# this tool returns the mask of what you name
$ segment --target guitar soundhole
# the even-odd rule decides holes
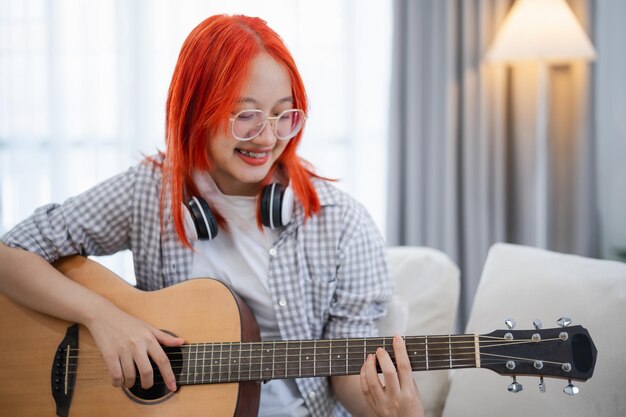
[[[572,338],[572,343],[573,357],[575,368],[582,372],[587,372],[591,369],[593,362],[593,358],[591,341],[586,335],[582,334],[577,334]]]
[[[154,371],[154,383],[152,387],[148,389],[141,388],[141,383],[139,378],[136,379],[135,385],[128,390],[135,396],[146,401],[152,401],[160,399],[171,393],[171,392],[166,386],[159,370],[155,363],[150,360]],[[171,365],[177,380],[181,372],[182,366],[183,355],[180,347],[167,347],[163,346],[164,351],[170,360]]]

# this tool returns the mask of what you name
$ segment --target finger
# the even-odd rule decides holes
[[[123,383],[127,388],[131,388],[135,383],[136,376],[135,365],[132,356],[124,354],[120,358],[120,362],[123,374]]]
[[[384,394],[384,387],[378,376],[378,372],[376,366],[377,359],[376,355],[369,355],[364,366],[365,368],[365,376],[367,380],[367,384],[371,395],[376,403]]]
[[[144,389],[148,389],[153,386],[154,382],[154,376],[152,366],[147,355],[148,354],[137,354],[135,358],[135,362],[140,376],[141,387]]]
[[[385,387],[389,390],[394,393],[399,392],[400,388],[398,377],[395,366],[389,354],[386,350],[382,348],[378,348],[376,352],[376,356],[381,368],[382,372],[384,376],[385,383]]]
[[[367,374],[368,363],[373,356],[369,354],[361,368],[360,373],[360,377],[361,387],[362,393],[371,409],[376,406],[376,402],[371,393],[366,372]]]
[[[106,365],[112,380],[112,385],[117,388],[121,386],[123,382],[123,374],[119,358],[117,355],[111,355],[103,355]]]
[[[172,335],[158,329],[151,329],[155,337],[160,344],[166,346],[179,346],[185,343],[183,339]]]
[[[160,372],[164,382],[170,391],[176,391],[176,379],[169,359],[160,345],[156,344],[150,346],[148,352],[150,356],[154,362],[157,366]]]
[[[404,339],[400,336],[396,335],[393,339],[393,346],[396,363],[397,372],[399,380],[400,388],[408,388],[415,385],[412,373],[411,364],[408,355]]]

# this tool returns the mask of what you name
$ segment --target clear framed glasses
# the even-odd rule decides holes
[[[268,120],[269,120],[275,136],[281,140],[288,140],[296,136],[303,126],[307,117],[303,110],[297,109],[292,109],[286,110],[275,116],[266,116],[262,110],[254,109],[241,111],[230,118],[232,135],[238,140],[243,141],[252,140],[262,132]]]

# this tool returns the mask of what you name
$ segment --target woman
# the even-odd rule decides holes
[[[382,315],[391,290],[381,237],[364,209],[315,173],[295,154],[306,118],[307,102],[302,80],[292,58],[279,36],[258,18],[219,15],[208,18],[192,31],[182,47],[171,84],[166,107],[166,151],[66,202],[44,206],[4,236],[0,249],[0,290],[27,307],[87,326],[103,356],[115,387],[135,384],[137,368],[144,389],[154,384],[150,357],[157,365],[169,390],[176,390],[174,374],[161,346],[177,346],[184,342],[124,312],[109,301],[59,274],[49,263],[71,254],[102,255],[129,248],[133,253],[137,285],[144,290],[159,289],[193,277],[212,276],[229,284],[247,302],[258,319],[263,339],[301,339],[375,336],[374,321]],[[398,371],[383,348],[366,359],[360,375],[271,381],[262,387],[260,415],[329,416],[335,397],[355,416],[419,416],[423,414],[402,338],[393,339]],[[386,378],[383,387],[375,369],[378,362]]]

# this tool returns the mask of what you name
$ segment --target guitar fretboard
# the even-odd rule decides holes
[[[247,342],[206,343],[184,345],[182,349],[182,361],[178,381],[180,385],[202,384],[309,377],[321,377],[358,374],[368,354],[374,354],[379,347],[386,348],[395,364],[391,336],[378,338],[365,338]],[[476,335],[446,335],[433,336],[406,337],[405,342],[412,369],[417,371],[475,367],[480,366],[476,354]]]

